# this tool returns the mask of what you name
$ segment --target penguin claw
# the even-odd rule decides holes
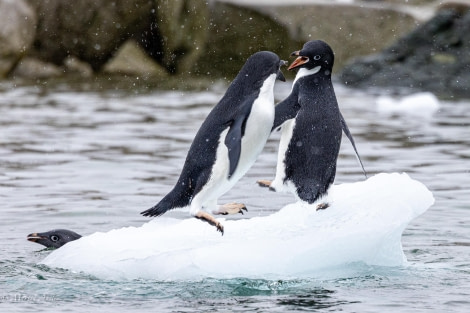
[[[330,205],[329,203],[325,202],[323,203],[321,203],[317,205],[316,211],[327,209]]]
[[[224,233],[224,228],[222,224],[218,223],[216,226],[218,232],[219,231],[223,237]]]

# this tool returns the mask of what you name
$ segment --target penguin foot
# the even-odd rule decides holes
[[[219,206],[219,207],[218,211],[214,211],[213,213],[215,214],[222,215],[234,214],[241,213],[242,215],[244,214],[243,210],[246,211],[248,211],[245,205],[240,203],[230,203]]]
[[[317,205],[316,211],[321,210],[323,210],[329,207],[330,205],[329,203],[323,202],[325,203],[321,203]]]
[[[257,182],[260,187],[265,188],[269,188],[270,191],[276,192],[277,190],[271,186],[272,182],[273,181],[267,180],[258,180]]]
[[[196,218],[206,222],[213,226],[217,227],[217,231],[221,232],[222,237],[224,233],[224,228],[222,224],[216,220],[213,216],[206,212],[200,211],[198,212],[197,212],[195,216]]]
[[[270,186],[272,182],[273,181],[267,180],[258,180],[257,183],[260,187],[266,188],[270,188]]]

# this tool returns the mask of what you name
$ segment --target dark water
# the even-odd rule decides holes
[[[406,113],[397,115],[383,114],[375,106],[376,95],[361,91],[353,91],[337,86],[338,99],[370,175],[380,172],[406,172],[426,185],[434,194],[437,203],[407,227],[402,242],[410,266],[395,268],[352,264],[325,272],[324,277],[308,280],[252,280],[243,278],[223,280],[209,278],[198,281],[165,282],[149,280],[114,281],[98,279],[90,275],[37,265],[49,252],[25,240],[26,234],[57,228],[68,228],[84,235],[126,226],[138,226],[149,220],[137,214],[161,198],[175,182],[194,134],[210,109],[222,95],[223,87],[201,92],[162,91],[140,92],[107,91],[76,92],[67,87],[46,88],[3,85],[0,89],[0,238],[0,308],[2,312],[82,312],[87,309],[105,312],[147,311],[162,312],[289,312],[298,311],[389,312],[469,312],[470,306],[470,101],[442,102],[439,110],[430,117]],[[273,177],[275,167],[278,134],[274,134],[254,167],[221,201],[244,200],[250,211],[243,218],[269,214],[293,200],[289,195],[267,194],[254,187],[254,180]],[[362,174],[349,143],[344,140],[338,165],[337,183],[361,180]],[[278,85],[276,98],[281,99],[290,91],[287,85]],[[187,217],[184,213],[174,211],[173,216]]]

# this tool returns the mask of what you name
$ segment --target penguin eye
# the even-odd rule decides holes
[[[53,235],[49,238],[54,242],[55,242],[59,240],[59,237],[55,235]]]
[[[315,55],[313,59],[316,60],[318,60],[322,57],[319,55]]]

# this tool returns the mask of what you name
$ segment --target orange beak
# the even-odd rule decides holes
[[[296,51],[292,53],[291,56],[298,56],[292,63],[288,68],[288,70],[291,70],[300,66],[308,62],[309,60],[309,58],[304,56],[299,56],[299,51]]]

